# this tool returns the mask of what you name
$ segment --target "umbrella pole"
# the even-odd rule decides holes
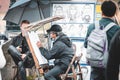
[[[40,6],[39,1],[40,0],[37,0],[38,8],[41,20],[42,19],[44,19],[43,11],[42,10],[39,6]],[[50,36],[47,37],[48,39],[47,38],[48,42],[48,50],[50,50],[50,47],[49,42],[50,42],[48,37]],[[43,28],[43,34],[46,35],[45,32],[44,25]]]
[[[39,1],[40,0],[37,0],[37,3],[40,16],[41,19],[44,19],[44,16],[42,10],[39,6],[40,6]]]

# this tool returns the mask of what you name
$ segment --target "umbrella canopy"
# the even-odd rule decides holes
[[[4,18],[4,20],[6,20],[17,24],[21,24],[19,23],[23,20],[29,20],[30,22],[34,22],[39,20],[44,19],[43,13],[40,7],[40,3],[39,0],[19,0],[13,4],[9,9]]]

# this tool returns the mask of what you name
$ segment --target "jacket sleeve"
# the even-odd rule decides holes
[[[15,47],[19,46],[20,42],[21,44],[21,39],[19,34],[18,36],[17,36],[13,38],[12,37],[12,41],[11,45],[13,45]]]
[[[12,46],[16,47],[19,46],[15,43],[17,43],[17,39],[16,41],[17,37],[13,37],[15,38],[12,38],[12,42],[11,45],[14,45]]]
[[[49,52],[47,49],[43,48],[44,47],[39,48],[41,52],[42,55],[49,60],[49,59],[53,59],[56,58],[57,55],[63,51],[64,51],[65,45],[63,42],[59,41],[57,41],[53,46],[51,50]]]

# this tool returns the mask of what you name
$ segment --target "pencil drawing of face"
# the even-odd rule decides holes
[[[89,4],[85,4],[83,7],[82,14],[82,18],[84,22],[89,23],[91,19],[90,14],[92,10],[92,8]]]
[[[56,4],[55,9],[55,15],[58,16],[64,16],[63,11],[63,7],[59,5],[57,6]]]
[[[69,7],[68,12],[68,18],[71,20],[69,21],[74,21],[77,17],[77,7],[75,5],[71,4]]]

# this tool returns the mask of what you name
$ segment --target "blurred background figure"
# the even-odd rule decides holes
[[[106,72],[106,80],[119,80],[120,78],[120,48],[119,50],[120,46],[120,30],[118,31],[117,32],[111,41],[109,52],[108,62]],[[120,7],[120,0],[118,3],[118,7]],[[120,14],[120,11],[118,10],[119,12],[116,13]],[[118,22],[120,22],[119,20]]]
[[[106,76],[106,80],[119,80],[119,73],[120,59],[120,29],[115,35],[112,40],[110,45],[109,54],[108,62],[106,72],[107,72]]]
[[[4,43],[4,42],[8,40],[9,39],[5,36],[7,35],[1,34],[0,35],[0,80],[2,80],[1,71],[2,68],[6,65],[6,61],[5,57],[3,53],[2,46]]]

